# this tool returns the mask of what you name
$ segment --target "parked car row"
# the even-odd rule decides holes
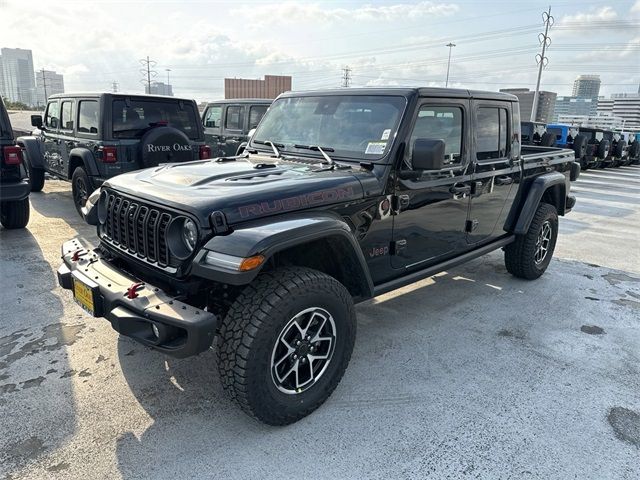
[[[522,143],[528,145],[551,146],[573,149],[583,171],[593,168],[617,167],[640,163],[640,133],[616,132],[599,128],[584,127],[562,124],[547,124],[536,122],[522,122]]]

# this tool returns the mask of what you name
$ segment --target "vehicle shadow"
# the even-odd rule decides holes
[[[63,304],[55,293],[57,282],[51,262],[56,262],[56,258],[47,258],[38,242],[29,229],[11,230],[0,228],[0,458],[0,478],[8,478],[15,472],[65,443],[75,430],[77,414],[67,352],[67,348],[81,338],[85,325],[76,319],[66,317]]]
[[[509,276],[496,253],[463,266],[375,299],[358,306],[358,339],[351,362],[344,379],[328,402],[307,418],[287,427],[268,427],[246,416],[224,394],[219,382],[213,350],[191,359],[175,360],[141,346],[121,336],[118,346],[120,366],[132,393],[153,420],[153,424],[139,436],[130,431],[117,439],[116,452],[120,472],[124,478],[187,478],[204,476],[214,478],[289,478],[294,475],[321,478],[363,478],[364,458],[350,460],[349,453],[353,449],[371,450],[369,441],[377,436],[380,425],[411,425],[415,420],[412,402],[422,402],[414,397],[416,381],[422,383],[430,375],[430,368],[423,361],[430,354],[425,347],[414,349],[416,344],[439,341],[437,335],[451,338],[445,323],[463,316],[469,318],[468,330],[483,328],[471,321],[473,312],[461,312],[456,297],[465,298],[464,306],[510,298],[526,283]],[[354,428],[354,409],[366,418]],[[318,472],[317,458],[333,458],[336,462],[326,462]],[[512,317],[515,304],[501,313],[506,321]],[[405,342],[414,344],[408,349],[400,346]],[[295,457],[295,471],[290,462]],[[404,378],[410,372],[412,380]]]

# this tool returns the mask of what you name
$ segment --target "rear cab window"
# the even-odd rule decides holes
[[[166,101],[155,99],[131,99],[127,101],[123,99],[114,99],[112,103],[113,138],[122,139],[135,139],[140,138],[151,128],[158,125],[167,125],[183,132],[189,139],[197,140],[200,136],[199,116],[190,102]]]
[[[478,161],[489,161],[507,157],[508,153],[508,141],[509,136],[508,111],[506,108],[498,107],[487,107],[483,106],[477,109],[476,126],[476,157]]]

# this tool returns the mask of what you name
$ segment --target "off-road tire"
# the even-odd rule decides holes
[[[82,213],[81,209],[85,204],[88,197],[91,193],[91,182],[86,172],[83,167],[77,167],[74,171],[72,177],[72,194],[74,205],[79,215],[82,217]],[[83,194],[82,188],[84,188],[84,192]],[[83,197],[84,201],[81,201]]]
[[[520,278],[531,280],[538,278],[545,272],[552,258],[556,243],[558,230],[558,215],[555,207],[549,204],[541,203],[538,207],[526,235],[517,235],[515,241],[505,247],[505,264],[508,271],[513,275]],[[547,252],[541,263],[537,264],[535,260],[535,256],[537,249],[536,243],[543,227],[543,226],[548,221],[551,228],[551,235]]]
[[[342,377],[348,365],[354,345],[356,332],[356,317],[352,298],[344,286],[334,278],[315,270],[301,267],[288,267],[260,274],[237,298],[230,308],[221,326],[217,339],[218,368],[223,388],[236,403],[249,415],[267,424],[274,425],[284,425],[292,423],[308,415],[316,409],[330,396]],[[321,307],[332,315],[336,327],[335,345],[330,362],[315,384],[301,393],[291,394],[284,393],[277,388],[271,373],[272,352],[282,330],[295,315],[309,307]]]
[[[555,145],[556,141],[556,137],[553,133],[547,132],[546,132],[542,135],[540,143],[541,146],[553,147]]]
[[[25,150],[23,150],[23,157],[25,161],[25,166],[27,167],[30,184],[30,192],[39,192],[43,189],[45,181],[45,173],[44,169],[40,168],[36,168],[32,167],[31,163],[27,155]]]
[[[574,140],[573,145],[573,149],[575,154],[576,160],[582,161],[586,154],[587,146],[587,138],[581,135],[577,135]]]
[[[0,222],[5,229],[17,229],[24,228],[28,223],[30,215],[30,209],[29,198],[22,199],[24,200],[10,201],[5,201],[0,204]]]

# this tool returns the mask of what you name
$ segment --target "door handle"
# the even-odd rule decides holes
[[[219,140],[220,142],[224,142],[226,141],[226,137],[222,136],[220,138],[219,136]]]
[[[508,176],[499,176],[495,178],[495,181],[496,185],[509,185],[513,183],[513,178]]]
[[[455,194],[469,194],[471,191],[471,187],[470,185],[462,184],[454,184],[449,190],[450,193]]]

